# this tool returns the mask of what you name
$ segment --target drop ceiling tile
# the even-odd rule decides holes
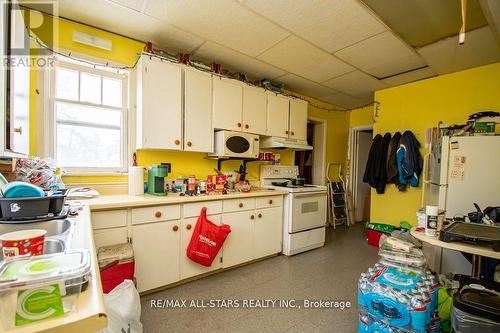
[[[491,28],[495,30],[496,32],[497,42],[500,43],[500,1],[496,0],[487,0],[481,2],[481,6],[482,6],[486,16],[492,26]]]
[[[458,44],[458,36],[448,38],[421,48],[417,50],[430,66],[439,74],[443,74],[483,65],[500,61],[500,51],[497,43],[489,27],[488,26],[483,28],[477,29],[466,33],[466,37],[465,44],[461,45]]]
[[[323,84],[339,91],[359,98],[372,98],[374,91],[386,88],[387,84],[383,83],[382,81],[378,80],[371,76],[360,71],[356,70],[356,71],[348,73],[336,78],[323,82]]]
[[[263,53],[257,58],[292,73],[296,74],[316,82],[321,82],[333,77],[335,77],[354,70],[354,68],[340,60],[329,54],[297,37],[292,35]]]
[[[381,80],[385,83],[390,86],[395,86],[404,84],[431,77],[438,75],[429,67],[423,68],[408,72],[398,75],[386,78],[386,79]]]
[[[207,1],[161,0],[149,0],[145,12],[149,15],[181,29],[241,52],[250,56],[255,56],[261,53],[289,35],[289,32],[233,1]]]
[[[148,0],[104,0],[127,8],[133,10],[140,12],[142,11],[144,3]]]
[[[334,54],[339,58],[378,78],[382,78],[418,68],[424,66],[425,64],[416,52],[396,37],[389,31],[383,33],[369,38],[339,51]]]
[[[319,98],[317,98],[321,100],[342,108],[349,109],[356,108],[366,104],[368,102],[365,102],[359,99],[344,93],[339,92],[331,95],[325,96]]]
[[[285,75],[274,80],[277,82],[284,83],[285,85],[285,89],[293,91],[311,97],[317,98],[323,96],[331,95],[337,92],[333,89],[323,86],[319,84],[290,73]]]
[[[314,44],[331,53],[386,30],[385,26],[363,5],[357,1],[349,0],[325,0],[321,1],[301,0],[246,0],[245,5]]]
[[[223,46],[217,44],[213,42],[207,41],[198,49],[194,53],[194,58],[205,61],[207,64],[213,62],[219,63],[232,71],[244,72],[254,79],[265,78],[273,79],[286,74],[286,72],[268,64]]]
[[[172,52],[189,52],[200,45],[203,41],[203,39],[153,18],[128,9],[120,6],[111,4],[102,0],[89,0],[83,1],[59,0],[59,15],[86,24],[125,36],[144,41],[151,41],[157,46]]]

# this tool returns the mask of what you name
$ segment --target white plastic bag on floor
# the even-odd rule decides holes
[[[116,287],[108,294],[104,294],[104,300],[107,312],[108,320],[108,327],[100,331],[100,333],[142,333],[143,331],[142,323],[140,322],[141,310],[140,296],[134,285],[133,281],[129,280],[124,280],[121,284]]]

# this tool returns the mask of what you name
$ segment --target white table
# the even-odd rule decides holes
[[[479,245],[475,245],[459,242],[444,242],[439,240],[438,236],[434,237],[429,236],[425,235],[424,231],[417,231],[415,226],[410,230],[410,234],[416,238],[421,241],[437,247],[458,251],[467,253],[472,254],[472,276],[479,277],[480,273],[481,265],[483,257],[487,257],[496,259],[500,259],[500,252],[495,251],[489,246]]]

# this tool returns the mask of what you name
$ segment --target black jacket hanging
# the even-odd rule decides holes
[[[363,179],[363,182],[368,183],[372,187],[376,189],[377,193],[382,194],[385,192],[385,188],[387,181],[387,158],[388,146],[391,139],[391,133],[386,133],[383,137],[379,134],[375,136],[372,142]]]

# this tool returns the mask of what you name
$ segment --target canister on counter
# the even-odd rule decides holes
[[[426,206],[426,219],[425,234],[428,236],[434,237],[437,235],[438,221],[438,207],[436,206],[428,206],[430,205]]]

